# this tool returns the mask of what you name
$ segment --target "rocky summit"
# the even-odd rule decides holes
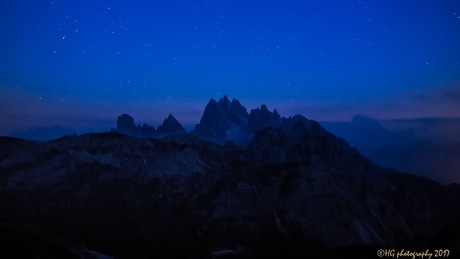
[[[2,253],[16,257],[59,258],[341,258],[376,258],[378,248],[449,249],[452,255],[459,252],[460,185],[445,186],[423,178],[376,166],[345,141],[327,132],[319,123],[299,115],[282,119],[276,111],[271,112],[264,106],[248,114],[238,101],[225,99],[207,105],[202,119],[192,134],[171,134],[161,138],[138,138],[115,132],[71,136],[47,142],[35,142],[5,137],[0,137],[0,226]],[[220,143],[234,127],[250,137],[245,146],[234,145],[231,141]],[[163,124],[165,129],[179,129],[175,119],[168,117]],[[200,138],[200,134],[216,138],[216,142]],[[130,129],[135,124],[129,120]]]
[[[206,106],[204,112],[199,124],[196,125],[192,132],[192,134],[196,135],[204,139],[210,140],[217,143],[223,143],[232,138],[232,132],[239,132],[242,127],[247,124],[248,116],[246,108],[242,106],[238,100],[234,99],[230,102],[226,95],[217,102],[213,98]]]
[[[183,127],[172,114],[169,114],[168,116],[163,122],[157,129],[157,134],[160,136],[172,135],[177,134],[182,134],[186,132],[184,128]]]

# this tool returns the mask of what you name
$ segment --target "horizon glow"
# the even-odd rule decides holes
[[[158,124],[171,112],[184,125],[198,123],[204,107],[211,98],[218,99],[226,95],[231,99],[236,98],[249,110],[265,104],[272,110],[276,108],[283,117],[298,114],[317,120],[348,120],[358,113],[382,119],[429,117],[460,117],[460,5],[456,0],[415,2],[411,1],[289,1],[143,1],[44,1],[8,0],[0,2],[0,134],[5,135],[12,131],[42,126],[60,125],[66,127],[105,127],[123,113],[131,114],[139,123]]]

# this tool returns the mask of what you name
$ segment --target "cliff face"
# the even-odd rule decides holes
[[[10,138],[0,138],[0,219],[10,225],[28,224],[64,242],[81,244],[109,255],[125,257],[208,257],[225,252],[250,257],[305,256],[318,249],[332,249],[355,244],[398,245],[416,242],[417,237],[433,235],[439,230],[458,226],[459,186],[443,186],[421,178],[397,173],[375,166],[342,140],[325,131],[318,123],[300,118],[284,119],[278,128],[266,128],[256,132],[246,149],[238,149],[231,145],[223,146],[204,141],[192,135],[171,136],[160,140],[134,138],[116,133],[90,134],[62,138],[52,142],[33,142]]]
[[[194,129],[191,133],[205,139],[221,144],[232,138],[232,133],[240,130],[241,127],[247,123],[248,115],[246,108],[243,107],[238,100],[234,99],[230,102],[226,95],[217,102],[211,98],[210,102],[206,106],[199,124]]]
[[[267,128],[290,129],[299,121],[309,126],[313,121],[300,115],[296,115],[288,118],[280,116],[277,110],[269,111],[266,105],[261,105],[261,107],[251,110],[249,114],[246,109],[238,100],[234,99],[230,102],[226,95],[217,102],[213,99],[210,100],[205,109],[199,124],[197,124],[191,133],[203,139],[211,141],[218,144],[223,144],[229,141],[241,148],[246,148],[251,141],[254,135],[260,130]]]

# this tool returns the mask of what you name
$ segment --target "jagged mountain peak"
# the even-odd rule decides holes
[[[280,123],[267,126],[250,135],[251,143],[244,148],[236,147],[231,137],[220,146],[190,134],[170,135],[161,139],[143,139],[116,133],[103,133],[74,136],[47,142],[34,142],[0,137],[0,187],[3,197],[0,201],[3,222],[19,222],[25,225],[40,226],[43,233],[53,233],[60,237],[75,237],[74,242],[104,248],[104,252],[119,257],[152,257],[179,258],[190,257],[190,253],[175,254],[175,249],[191,246],[191,251],[202,250],[191,257],[208,258],[216,247],[236,247],[244,257],[266,258],[273,253],[273,258],[309,258],[313,256],[290,256],[292,251],[301,251],[305,248],[338,248],[350,245],[369,245],[389,246],[410,244],[412,238],[430,235],[444,228],[458,227],[460,189],[456,186],[445,187],[435,183],[422,181],[373,165],[345,142],[324,130],[319,123],[298,115],[281,119],[275,109],[272,113],[263,106],[252,111],[247,123],[236,124],[233,115],[245,115],[235,110],[239,103],[232,101],[227,110],[222,107],[225,102],[209,102],[210,109],[199,126],[213,134],[225,133],[224,137],[232,136],[232,130],[245,125],[263,126],[266,121]],[[157,132],[165,132],[182,127],[170,113]],[[135,121],[129,116],[120,116],[122,126],[124,121],[132,128]],[[171,248],[164,249],[164,244],[171,244]],[[135,241],[126,242],[126,236]]]
[[[226,141],[231,140],[240,147],[244,147],[248,145],[255,133],[267,127],[278,128],[288,132],[295,125],[298,120],[304,123],[307,130],[313,122],[300,115],[296,115],[288,118],[282,117],[276,109],[269,110],[266,104],[262,104],[261,106],[251,110],[249,113],[243,105],[236,99],[230,100],[226,95],[218,100],[218,102],[213,99],[210,100],[205,109],[199,124],[197,124],[192,133],[197,136],[223,145]]]
[[[242,106],[238,100],[233,99],[231,103],[226,95],[217,102],[213,98],[206,106],[199,124],[196,125],[192,133],[200,137],[222,144],[229,138],[229,132],[233,131],[245,125],[248,117],[247,109]]]
[[[183,127],[172,114],[169,114],[167,118],[164,119],[163,124],[158,127],[157,132],[159,135],[176,134],[184,133],[186,132],[184,128]]]
[[[224,97],[220,98],[219,102],[217,102],[217,106],[218,105],[223,109],[225,113],[231,113],[229,114],[235,113],[239,116],[244,116],[244,118],[247,114],[247,111],[245,107],[241,105],[241,103],[236,99],[232,99],[231,103],[229,99],[226,94]]]
[[[249,115],[254,114],[265,116],[271,116],[276,117],[281,119],[281,117],[276,109],[273,110],[273,112],[269,110],[266,104],[263,104],[259,107],[251,110],[251,111],[249,114]]]
[[[219,102],[219,103],[228,104],[231,102],[229,100],[226,94],[225,96],[220,99]]]
[[[264,104],[262,104],[260,110],[264,112],[268,112],[268,109],[266,105]]]
[[[168,123],[180,124],[176,118],[170,113],[164,120],[163,122],[163,126],[166,122],[167,123],[170,124]]]
[[[211,98],[208,103],[206,107],[210,105],[214,105],[218,103],[217,102],[214,98]]]
[[[217,101],[215,100],[217,99],[211,98],[209,101],[207,105],[208,107],[209,105],[213,106],[217,104],[223,105],[227,105],[234,102],[235,101],[239,102],[237,101],[239,100],[233,99],[231,103],[227,95],[226,95],[222,97]]]
[[[269,127],[278,128],[288,132],[294,126],[297,121],[302,121],[307,129],[311,126],[312,122],[299,114],[289,118],[281,117],[277,110],[270,111],[265,103],[258,107],[253,109],[248,113],[247,109],[236,99],[230,100],[226,94],[218,100],[210,99],[204,110],[203,114],[199,122],[191,132],[194,135],[199,137],[222,145],[230,140],[240,147],[244,147],[248,145],[255,133],[262,129]],[[171,113],[156,130],[145,123],[142,127],[134,125],[134,119],[127,114],[123,114],[118,118],[117,127],[114,131],[138,137],[163,137],[169,134],[184,133],[187,132]]]
[[[246,131],[253,133],[255,133],[260,130],[267,127],[280,127],[282,123],[282,120],[280,116],[276,110],[274,110],[274,112],[269,111],[266,105],[264,104],[259,108],[258,108],[251,110],[250,115],[249,113],[248,123],[246,127]]]

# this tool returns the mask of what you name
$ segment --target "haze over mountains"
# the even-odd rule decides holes
[[[363,116],[355,116],[351,122],[322,122],[321,124],[328,130],[333,133],[346,139],[351,145],[356,147],[367,157],[377,164],[405,172],[409,172],[447,184],[453,182],[460,183],[460,138],[458,132],[460,132],[460,119],[450,118],[430,118],[389,120],[381,121]]]
[[[320,122],[326,129],[337,136],[342,137],[355,147],[364,155],[379,165],[429,178],[445,184],[456,182],[460,182],[459,170],[460,166],[460,139],[457,134],[460,130],[460,119],[449,119],[445,118],[431,119],[393,120],[381,121],[363,116],[355,116],[351,122]],[[217,101],[212,99],[205,108],[203,115],[199,123],[190,132],[201,138],[222,144],[229,140],[239,147],[246,147],[256,131],[266,127],[280,127],[288,118],[282,118],[276,109],[270,112],[265,104],[249,112],[237,99],[229,100],[226,96]],[[111,130],[139,137],[160,137],[172,133],[186,133],[181,124],[171,115],[164,121],[173,123],[166,128],[161,124],[157,133],[153,127],[146,124],[136,126],[132,117],[126,114],[118,118],[117,127]]]
[[[357,254],[364,258],[373,258],[380,247],[425,249],[434,247],[459,251],[460,237],[460,187],[456,184],[445,186],[421,177],[401,173],[375,165],[344,140],[329,133],[317,122],[301,116],[281,117],[276,110],[270,112],[265,105],[249,112],[236,100],[222,99],[218,101],[211,100],[206,107],[201,122],[188,134],[171,114],[157,129],[146,124],[136,126],[132,117],[126,114],[119,116],[116,127],[111,132],[74,135],[47,142],[38,142],[6,137],[0,137],[0,239],[10,254],[29,257],[40,255],[47,257],[72,257],[98,254],[126,258],[203,258],[229,256],[252,258],[287,258],[312,256],[316,258],[340,258]]]
[[[460,165],[460,119],[452,118],[430,118],[379,120],[364,116],[357,115],[350,121],[323,121],[319,123],[335,135],[343,138],[376,164],[401,171],[416,174],[445,184],[454,183],[460,183],[459,169]],[[199,124],[193,126],[187,125],[183,126],[172,114],[168,115],[161,124],[156,127],[145,123],[135,124],[135,118],[128,114],[121,114],[116,122],[107,124],[117,125],[110,129],[137,137],[161,137],[173,133],[181,133],[190,132],[195,135],[222,145],[228,140],[239,146],[247,145],[255,131],[261,127],[278,125],[282,119],[276,109],[269,111],[266,105],[249,111],[236,99],[230,101],[226,96],[217,101],[212,99],[205,108],[204,112]],[[55,125],[48,127],[42,127],[21,131],[12,132],[9,136],[32,140],[42,141],[53,140],[68,135],[90,132],[106,132],[108,128],[101,127],[76,130]]]
[[[321,125],[335,135],[343,138],[356,148],[364,155],[379,165],[429,178],[444,184],[455,183],[460,183],[459,169],[460,165],[460,119],[450,118],[429,118],[381,120],[358,115],[348,122],[322,121]],[[249,111],[236,99],[230,101],[226,96],[217,101],[212,99],[205,108],[203,115],[198,125],[193,126],[187,125],[187,130],[171,114],[157,127],[146,124],[136,124],[134,118],[127,114],[120,116],[112,130],[139,137],[161,137],[173,133],[181,133],[190,132],[195,135],[222,145],[228,140],[239,146],[247,145],[253,134],[262,127],[280,125],[282,118],[276,109],[269,111],[266,105]],[[52,140],[77,133],[81,134],[87,132],[106,132],[107,128],[96,128],[81,130],[53,126],[13,132],[9,136],[40,141]]]
[[[277,128],[282,126],[287,127],[283,124],[292,124],[290,119],[306,121],[311,121],[301,116],[295,116],[295,118],[282,118],[276,110],[269,111],[265,104],[260,107],[252,110],[249,114],[246,109],[238,100],[234,99],[231,102],[226,96],[217,101],[211,99],[204,109],[203,115],[199,123],[193,129],[190,133],[203,139],[208,140],[221,145],[231,141],[238,146],[242,148],[247,146],[255,133],[264,128],[272,127]],[[117,127],[110,130],[114,132],[118,132],[138,137],[162,137],[173,134],[183,134],[187,132],[171,113],[157,129],[146,124],[136,126],[134,122],[134,118],[127,114],[123,114],[117,118]]]

